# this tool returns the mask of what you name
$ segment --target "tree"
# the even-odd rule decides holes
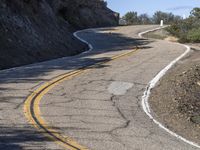
[[[165,24],[170,24],[179,22],[179,21],[183,19],[179,16],[177,16],[171,13],[167,13],[160,11],[155,12],[155,13],[152,18],[150,17],[146,14],[145,13],[138,16],[137,12],[132,11],[127,13],[121,18],[126,21],[127,25],[145,24],[160,24],[160,21],[163,20]]]
[[[174,14],[170,13],[166,13],[161,11],[157,11],[153,16],[153,20],[155,24],[159,24],[161,20],[163,20],[165,24],[170,24],[181,20],[182,18],[179,16],[175,16]]]
[[[137,12],[131,11],[133,12],[129,12],[125,14],[122,18],[126,21],[128,25],[138,24],[138,19]]]
[[[153,16],[153,20],[155,24],[159,24],[161,20],[164,20],[165,16],[166,18],[165,13],[161,12],[162,11],[158,11],[156,12],[155,12]]]
[[[169,27],[168,28],[169,33],[170,33],[175,36],[178,37],[180,42],[200,42],[200,8],[194,8],[191,12],[191,14],[189,18],[183,20],[183,19],[175,23],[174,23]]]
[[[197,8],[197,7],[193,9],[190,14],[192,15],[189,17],[194,17],[200,19],[200,8]]]
[[[152,21],[150,17],[146,14],[140,14],[142,15],[138,16],[138,20],[140,24],[152,24]]]

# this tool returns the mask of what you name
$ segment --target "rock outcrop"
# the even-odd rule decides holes
[[[74,55],[83,51],[87,49],[87,45],[82,43],[73,37],[72,33],[75,29],[79,29],[93,27],[106,26],[110,26],[117,25],[118,19],[118,15],[106,7],[106,3],[104,1],[96,0],[0,0],[0,54],[0,69],[18,66],[51,59],[61,57]]]

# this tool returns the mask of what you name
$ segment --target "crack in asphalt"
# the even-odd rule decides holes
[[[115,141],[121,144],[125,147],[126,147],[128,146],[124,143],[123,142],[114,132],[116,132],[118,130],[128,128],[129,124],[130,124],[130,120],[128,120],[121,110],[119,106],[117,104],[115,100],[117,97],[114,95],[112,95],[110,99],[113,104],[113,105],[116,109],[118,113],[121,117],[124,121],[125,119],[125,123],[119,126],[114,128],[107,133],[110,134],[113,138],[114,140],[115,138]]]

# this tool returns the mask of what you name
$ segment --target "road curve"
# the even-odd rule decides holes
[[[59,145],[33,127],[24,116],[23,106],[29,95],[30,95],[41,86],[57,76],[65,74],[86,66],[94,65],[81,74],[60,83],[51,89],[41,97],[38,110],[41,118],[47,122],[51,129],[56,130],[64,136],[68,137],[80,145],[86,147],[87,149],[102,150],[160,150],[164,149],[169,150],[195,150],[195,148],[179,140],[157,127],[146,115],[143,111],[140,104],[142,95],[148,83],[157,73],[186,50],[183,46],[174,44],[164,41],[146,40],[138,38],[137,34],[145,30],[155,28],[155,26],[132,26],[128,27],[123,27],[88,30],[78,33],[79,36],[89,42],[94,47],[93,51],[74,57],[69,57],[22,67],[15,69],[5,70],[0,72],[0,126],[0,149],[10,150],[11,149],[17,150],[28,149],[64,149]],[[123,53],[128,53],[134,50],[136,46],[140,48],[137,52],[120,58],[116,60],[110,61],[114,56],[119,56]]]

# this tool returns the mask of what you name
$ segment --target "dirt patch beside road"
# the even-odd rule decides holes
[[[173,42],[177,42],[179,40],[177,38],[169,34],[165,28],[151,32],[149,32],[143,35],[145,36],[143,37],[156,39],[169,41]]]
[[[148,38],[159,39],[163,40],[169,36],[169,33],[164,29],[159,29],[161,30],[152,31],[154,32],[149,32],[143,35],[144,37]]]
[[[181,61],[167,73],[159,83],[156,88],[152,90],[152,93],[149,101],[150,105],[155,117],[167,127],[173,131],[186,138],[195,142],[200,143],[200,103],[200,51],[195,51],[190,53],[188,57]]]

